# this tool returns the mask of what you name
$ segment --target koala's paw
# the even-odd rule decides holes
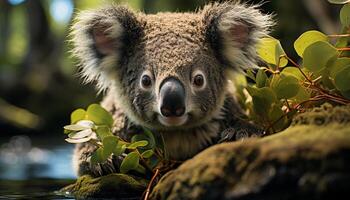
[[[240,122],[231,127],[226,128],[225,130],[221,132],[221,138],[218,143],[226,142],[231,141],[236,141],[246,139],[244,138],[261,137],[263,134],[263,130],[260,128],[250,123],[242,121],[240,121]]]

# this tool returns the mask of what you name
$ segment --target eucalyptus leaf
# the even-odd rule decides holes
[[[77,122],[81,120],[84,120],[86,117],[86,112],[85,110],[80,108],[81,109],[77,109],[71,113],[71,124],[75,124]]]
[[[109,127],[103,126],[101,126],[97,128],[96,130],[97,136],[101,139],[99,140],[103,140],[106,137],[110,136],[114,136],[113,135]]]
[[[140,160],[139,154],[135,152],[132,152],[128,154],[123,160],[120,167],[120,172],[125,174],[126,173],[131,170],[135,170],[139,164],[139,158]]]
[[[323,41],[319,41],[312,44],[305,49],[303,56],[304,60],[303,61],[303,65],[304,67],[312,72],[319,72],[327,66],[328,61],[337,56],[338,56],[338,54],[337,49],[328,43]]]
[[[259,69],[256,77],[256,85],[259,89],[260,88],[265,86],[268,79],[268,78],[264,70],[265,69]]]
[[[292,96],[292,100],[293,100],[297,103],[298,103],[308,100],[311,96],[311,92],[306,89],[307,88],[301,87],[300,87],[298,92],[293,98]]]
[[[107,160],[109,156],[106,156],[105,152],[104,154],[104,149],[101,147],[99,147],[96,151],[92,153],[90,160],[92,164],[102,163],[106,161]]]
[[[281,73],[281,75],[288,76],[292,76],[298,79],[299,80],[304,80],[305,78],[297,67],[294,67],[290,66],[292,67],[286,66],[288,67],[285,67]]]
[[[271,110],[269,114],[269,122],[270,120],[273,124],[274,122],[273,129],[276,133],[277,132],[282,130],[288,125],[286,117],[284,117],[284,112],[282,110],[280,105],[276,104],[274,104],[271,109]]]
[[[267,87],[262,87],[264,88],[260,88],[253,90],[252,91],[252,95],[251,93],[253,104],[253,108],[254,112],[258,114],[258,115],[265,116],[268,114],[272,104],[278,101],[275,93],[273,92],[271,88]]]
[[[329,72],[330,70],[329,76],[334,79],[338,72],[350,66],[350,58],[342,57],[343,58],[339,58],[335,60],[336,61],[332,63],[329,67]]]
[[[341,24],[345,27],[349,27],[350,25],[350,4],[345,4],[342,8],[340,12],[340,20]]]
[[[350,90],[350,66],[348,66],[337,73],[334,80],[336,88],[341,91],[346,91]]]
[[[287,65],[288,61],[287,59],[282,56],[286,55],[281,45],[279,40],[276,39],[271,37],[267,37],[260,40],[260,42],[257,47],[257,52],[261,59],[270,64],[272,64],[279,67],[283,67]]]
[[[350,90],[346,91],[341,91],[341,93],[345,98],[350,99]]]
[[[143,166],[139,164],[135,169],[135,171],[136,171],[142,174],[146,174],[146,170]]]
[[[248,77],[254,81],[255,81],[255,76],[252,70],[253,69],[248,69],[246,73],[247,77]]]
[[[104,138],[102,142],[104,150],[104,153],[107,155],[109,155],[114,151],[118,144],[118,137],[114,136],[108,136],[104,137]]]
[[[125,152],[126,146],[125,144],[120,144],[120,140],[117,145],[113,150],[113,154],[116,156],[120,156],[121,155]]]
[[[312,44],[319,41],[328,41],[328,39],[326,35],[318,31],[313,30],[303,33],[294,43],[294,48],[299,56],[303,58],[303,54],[306,48]]]
[[[151,157],[154,153],[154,151],[152,150],[148,150],[144,152],[140,155],[144,158],[146,158],[146,159]]]
[[[138,147],[144,147],[148,145],[148,141],[144,140],[140,140],[142,141],[139,141],[132,143],[126,147],[128,148],[126,149],[136,149]]]
[[[91,120],[92,121],[97,125],[106,125],[110,128],[112,128],[113,124],[113,119],[111,114],[98,104],[93,104],[89,106],[86,112],[87,112],[87,119]]]
[[[278,99],[288,99],[297,95],[298,91],[299,91],[300,85],[298,81],[298,79],[293,76],[281,76],[281,78],[277,85],[272,89],[276,92],[276,94]]]

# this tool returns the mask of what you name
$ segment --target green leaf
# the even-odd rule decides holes
[[[281,73],[281,75],[288,76],[292,76],[298,79],[299,80],[304,80],[305,78],[297,67],[287,67],[289,66],[285,67]]]
[[[277,132],[283,130],[287,125],[287,121],[286,117],[281,117],[285,114],[284,113],[281,108],[281,105],[275,104],[274,104],[271,109],[270,113],[269,114],[269,118],[270,122],[275,123],[273,126],[274,130],[275,131]]]
[[[148,141],[144,140],[140,140],[142,141],[139,141],[132,143],[126,147],[128,148],[126,149],[136,149],[138,147],[144,147],[148,145]]]
[[[350,90],[350,66],[348,66],[337,73],[334,80],[336,88],[340,91],[346,91]]]
[[[104,109],[104,108],[97,104],[93,104],[89,106],[87,110],[87,118],[95,123],[95,124],[100,125],[106,125],[110,128],[112,128],[113,124],[113,119],[110,113]]]
[[[154,153],[154,151],[152,150],[148,150],[144,152],[140,155],[144,158],[150,158]]]
[[[149,129],[145,128],[143,128],[143,133],[149,138],[148,143],[149,141],[149,148],[154,148],[152,147],[156,146],[156,142],[155,138],[153,134]]]
[[[340,91],[343,96],[348,99],[350,99],[350,90],[346,91]]]
[[[304,67],[312,72],[319,72],[326,67],[328,61],[338,55],[337,49],[332,46],[328,43],[323,41],[319,41],[317,42],[312,44],[305,49],[303,56],[304,60],[303,61],[303,65]]]
[[[273,88],[276,93],[278,99],[288,99],[295,96],[298,92],[300,87],[298,80],[298,79],[293,76],[281,76],[281,78],[275,87]]]
[[[115,148],[113,149],[113,153],[115,156],[119,156],[121,155],[125,152],[126,146],[125,144],[121,144],[119,139],[119,142]]]
[[[152,139],[150,139],[147,135],[143,134],[135,134],[131,139],[131,143],[134,143],[135,142],[144,140],[148,142],[148,145],[145,146],[144,149],[149,149],[154,148],[155,144],[155,141],[152,141]]]
[[[336,75],[340,71],[349,66],[350,66],[350,58],[342,57],[343,58],[338,58],[329,66],[329,70],[330,70],[329,76],[334,79]]]
[[[312,44],[319,41],[323,41],[327,42],[328,40],[327,36],[319,31],[312,30],[304,33],[294,42],[294,48],[299,56],[303,58],[303,54],[306,48]]]
[[[335,4],[342,4],[349,3],[350,1],[350,0],[328,0],[328,2]]]
[[[311,96],[311,92],[306,89],[307,88],[301,87],[300,87],[298,92],[297,95],[292,98],[296,103],[298,103],[308,100]]]
[[[257,74],[256,81],[256,86],[259,88],[264,87],[266,84],[266,80],[267,82],[268,78],[264,70],[265,69],[259,69]]]
[[[99,147],[91,156],[91,163],[93,164],[102,163],[106,161],[109,156],[106,156],[106,154],[104,154],[104,149],[101,147]]]
[[[104,153],[107,155],[109,155],[114,151],[118,144],[119,139],[117,138],[119,137],[113,136],[108,136],[104,137],[104,138],[102,142],[104,150]]]
[[[336,42],[335,47],[339,48],[346,47],[347,47],[348,43],[350,42],[350,38],[348,37],[339,37]],[[346,35],[346,32],[345,33]]]
[[[254,112],[258,114],[258,115],[265,116],[268,114],[272,104],[278,101],[277,100],[275,93],[271,90],[273,89],[266,87],[262,87],[264,88],[250,88],[251,92],[247,91],[251,94],[252,97],[253,107]]]
[[[136,171],[142,174],[146,174],[146,170],[143,166],[139,164],[135,169],[135,171]]]
[[[270,37],[267,38],[265,38],[261,39],[260,43],[258,44],[257,49],[258,54],[262,60],[263,59],[266,62],[270,64],[277,65],[275,66],[279,65],[279,67],[283,67],[287,65],[288,61],[285,57],[280,58],[281,56],[285,56],[286,54],[283,49],[280,43],[280,41],[274,38]]]
[[[135,170],[139,164],[139,158],[140,160],[139,154],[135,152],[132,152],[128,154],[123,160],[120,167],[120,172],[125,174],[126,173],[131,170]]]
[[[105,137],[112,136],[113,136],[113,135],[109,127],[103,126],[101,126],[97,128],[96,131],[97,135],[99,138],[99,139],[103,141]]]
[[[86,112],[85,110],[80,108],[81,109],[77,109],[71,113],[71,124],[75,124],[77,122],[81,120],[84,120],[86,117]]]
[[[345,27],[349,27],[350,25],[350,4],[345,4],[342,8],[340,12],[340,18],[341,24]]]
[[[255,80],[255,76],[252,70],[253,69],[248,69],[246,73],[246,76],[253,80],[254,82]]]

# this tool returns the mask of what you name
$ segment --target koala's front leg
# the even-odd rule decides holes
[[[92,164],[90,160],[90,157],[97,147],[92,144],[88,143],[80,143],[82,144],[77,144],[75,147],[73,158],[73,166],[75,171],[78,176],[86,175],[90,175],[94,177],[96,177],[106,175],[112,173],[119,172],[119,168],[121,161],[117,157],[113,156],[110,158],[105,162],[101,164]]]

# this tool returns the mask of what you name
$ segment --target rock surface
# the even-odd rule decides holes
[[[350,107],[335,108],[324,106],[311,112],[299,115],[294,121],[291,127],[280,133],[260,139],[248,139],[242,142],[237,142],[220,144],[203,151],[192,159],[185,162],[177,169],[170,172],[163,177],[154,189],[151,195],[151,199],[247,199],[251,200],[258,199],[330,199],[339,198],[343,194],[349,197],[350,191]]]
[[[142,179],[138,179],[124,174],[111,174],[102,177],[94,178],[87,176],[83,176],[78,179],[75,183],[68,186],[60,190],[60,193],[70,196],[73,196],[78,199],[94,198],[133,199],[139,199],[142,194],[147,186],[147,181]]]
[[[207,149],[181,165],[175,170],[169,172],[161,178],[151,194],[150,199],[224,199],[253,200],[260,199],[264,200],[273,199],[340,199],[341,195],[350,196],[350,107],[338,107],[324,106],[321,108],[317,108],[310,112],[298,115],[291,126],[283,132],[262,138],[253,138],[242,141],[219,144]],[[119,174],[112,174],[107,176],[93,179],[87,176],[80,177],[75,184],[68,186],[62,190],[73,193],[78,198],[96,197],[103,198],[140,198],[148,183],[142,179],[137,179],[127,175]]]

